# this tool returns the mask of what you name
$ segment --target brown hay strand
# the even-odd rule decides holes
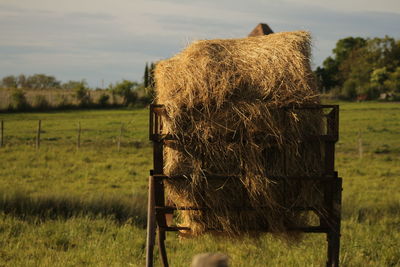
[[[164,130],[177,136],[177,140],[165,149],[165,175],[187,175],[187,181],[171,181],[166,184],[171,201],[178,206],[207,207],[206,211],[180,211],[182,225],[192,227],[191,234],[196,235],[204,234],[207,227],[220,229],[229,236],[238,236],[261,228],[293,240],[298,235],[287,232],[289,227],[307,224],[307,216],[290,211],[291,207],[307,203],[316,204],[315,192],[319,190],[314,183],[288,182],[284,183],[268,178],[275,176],[308,176],[322,174],[321,145],[301,142],[307,135],[317,135],[321,133],[322,113],[305,110],[281,109],[285,107],[312,104],[320,104],[309,62],[310,52],[310,34],[303,31],[297,31],[240,39],[197,41],[172,58],[159,62],[155,70],[157,102],[165,105],[167,113]],[[238,176],[237,180],[229,178],[223,181],[206,180],[206,174]],[[248,207],[250,210],[238,211],[239,207]]]

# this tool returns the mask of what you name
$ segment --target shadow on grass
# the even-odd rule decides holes
[[[51,219],[66,219],[74,217],[82,217],[105,218],[112,219],[120,223],[125,223],[129,222],[140,227],[145,227],[146,223],[146,218],[147,196],[138,194],[134,195],[129,199],[118,196],[103,196],[87,198],[69,195],[50,195],[33,197],[26,193],[17,191],[10,193],[0,193],[0,212],[23,219],[39,221]]]

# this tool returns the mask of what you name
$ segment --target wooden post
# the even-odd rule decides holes
[[[118,136],[117,146],[117,150],[119,153],[120,149],[122,136],[123,130],[123,123],[121,123],[119,137]]]
[[[40,145],[41,125],[41,120],[38,120],[37,134],[36,137],[36,149],[39,149]]]
[[[77,137],[77,149],[81,148],[80,147],[81,132],[81,126],[80,122],[78,122],[78,126]]]
[[[362,134],[361,130],[359,130],[358,135],[358,145],[359,159],[362,159],[363,157],[363,147],[362,138]]]
[[[4,145],[4,122],[5,121],[1,120],[0,129],[0,147],[3,147]]]

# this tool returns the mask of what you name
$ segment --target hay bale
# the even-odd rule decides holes
[[[288,228],[306,224],[307,216],[289,211],[292,206],[315,202],[316,185],[289,181],[285,183],[273,180],[272,176],[317,175],[322,173],[321,145],[300,142],[307,136],[321,133],[322,113],[281,108],[309,104],[318,104],[319,100],[309,61],[310,53],[310,34],[303,31],[297,31],[240,39],[197,41],[172,58],[159,62],[155,71],[157,102],[165,105],[167,113],[164,129],[178,138],[165,149],[165,175],[187,175],[187,180],[167,182],[170,200],[178,206],[207,207],[206,211],[181,211],[180,216],[181,224],[192,228],[189,234],[196,235],[203,234],[207,227],[216,228],[231,236],[237,236],[261,228],[293,240],[298,235],[288,234]],[[210,174],[226,175],[227,179],[220,181],[208,180],[204,177]],[[237,211],[245,206],[248,210]],[[227,176],[238,176],[237,180]]]

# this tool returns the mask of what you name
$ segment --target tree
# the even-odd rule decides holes
[[[323,61],[322,69],[320,66],[315,73],[319,79],[321,87],[327,91],[335,87],[342,87],[344,83],[348,78],[348,72],[343,68],[347,67],[343,65],[343,64],[356,50],[366,45],[366,40],[360,37],[348,37],[338,41],[335,48],[332,51],[334,55],[327,58]]]
[[[374,85],[381,86],[383,86],[385,81],[389,78],[389,74],[386,67],[382,67],[384,68],[379,68],[374,70],[371,74],[370,83]]]
[[[146,62],[144,74],[144,79],[143,77],[144,82],[144,86],[146,89],[149,85],[149,74],[148,63]]]
[[[393,92],[399,94],[400,94],[400,67],[397,67],[394,71],[388,74],[389,76],[389,78],[384,81],[384,85],[386,89],[390,92]]]
[[[124,105],[127,105],[135,103],[138,97],[137,94],[138,93],[134,90],[140,85],[136,82],[135,82],[127,80],[123,80],[123,81],[118,83],[114,86],[113,87],[113,92],[123,98]]]
[[[155,81],[154,77],[155,73],[155,65],[156,67],[155,63],[152,62],[150,66],[149,73],[149,88],[150,86],[153,90],[155,87]]]
[[[89,91],[89,89],[85,80],[82,80],[81,82],[77,84],[75,88],[73,88],[74,92],[75,92],[75,96],[78,101],[80,106],[88,106],[91,102]]]
[[[22,90],[18,89],[14,90],[10,96],[10,108],[17,111],[27,110],[29,107],[29,105],[26,99],[25,94]]]
[[[319,82],[322,91],[328,91],[338,85],[337,77],[338,67],[336,62],[333,58],[329,57],[323,62],[323,67],[318,67],[315,72],[315,74]]]
[[[69,81],[65,83],[61,84],[61,87],[62,89],[73,90],[78,87],[83,83],[86,87],[86,83],[85,80],[79,81],[69,80],[71,81]]]
[[[335,60],[339,66],[344,60],[346,60],[351,52],[357,49],[365,46],[367,42],[364,38],[358,37],[346,37],[348,38],[341,39],[336,43],[336,47],[332,50],[335,56]]]
[[[365,95],[370,99],[378,98],[381,93],[394,93],[398,87],[396,80],[397,74],[397,68],[400,67],[400,42],[390,37],[386,36],[382,38],[365,39],[360,37],[350,37],[339,40],[333,50],[333,55],[324,60],[323,66],[316,69],[315,73],[319,80],[322,88],[329,89],[336,88],[335,91],[345,98],[355,98],[355,95]]]
[[[357,91],[359,90],[359,86],[357,81],[353,79],[347,79],[343,85],[343,88],[341,96],[346,99],[353,100],[355,99],[357,95]]]
[[[20,74],[17,79],[18,88],[26,88],[27,86],[27,79],[25,75],[24,74]]]
[[[17,88],[17,79],[14,75],[10,75],[5,77],[2,79],[2,87],[7,88]]]
[[[110,96],[104,93],[102,93],[99,98],[98,102],[100,106],[104,107],[107,106]]]
[[[368,41],[368,52],[370,60],[374,65],[374,69],[379,68],[386,67],[389,72],[395,71],[396,67],[400,66],[400,42],[388,36],[383,37],[385,38],[373,38]]]
[[[61,83],[54,76],[50,76],[43,74],[34,74],[34,75],[27,77],[27,88],[38,89],[58,88],[60,88]]]
[[[155,89],[154,76],[155,64],[152,62],[149,67],[147,63],[146,62],[144,77],[144,81],[143,88],[139,87],[137,91],[139,91],[140,97],[140,99],[142,102],[147,104],[152,102],[155,96]]]

